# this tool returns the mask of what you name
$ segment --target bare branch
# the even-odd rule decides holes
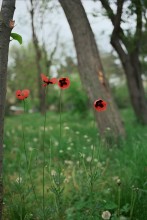
[[[105,9],[107,12],[108,16],[112,23],[114,27],[115,36],[116,34],[121,40],[125,46],[126,47],[130,46],[129,45],[129,42],[126,37],[123,30],[120,25],[121,21],[122,11],[124,0],[117,0],[117,11],[116,16],[114,13],[111,7],[110,8],[110,4],[108,0],[100,0],[102,5]]]
[[[46,51],[45,41],[43,42],[43,46],[42,47],[44,55],[45,63],[46,68],[48,73],[50,72],[50,68],[52,64],[54,55],[56,52],[58,46],[59,38],[59,31],[58,31],[56,36],[55,45],[53,49],[50,54],[49,58],[48,59],[47,49]]]
[[[114,26],[115,19],[115,16],[113,11],[112,8],[111,8],[108,0],[100,0],[101,2],[101,3],[107,12],[108,16]]]
[[[114,30],[113,30],[115,33],[120,31],[120,27],[121,21],[122,12],[124,0],[117,0],[117,12],[115,16],[115,19],[113,23],[114,23]]]
[[[133,2],[135,3],[136,11],[137,18],[136,21],[136,30],[134,35],[134,39],[136,47],[136,50],[139,50],[140,44],[142,33],[142,5],[140,0]]]
[[[57,49],[59,40],[59,31],[58,31],[56,36],[55,45],[55,46],[52,51],[50,55],[50,60],[52,60],[55,53]]]

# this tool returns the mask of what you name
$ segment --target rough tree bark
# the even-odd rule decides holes
[[[73,34],[74,41],[77,54],[79,72],[82,83],[89,97],[90,102],[92,107],[95,100],[101,98],[108,102],[108,109],[104,112],[96,112],[95,110],[96,121],[101,135],[103,136],[108,128],[112,129],[110,134],[116,138],[120,136],[124,136],[125,132],[121,121],[119,113],[116,106],[114,102],[109,88],[108,83],[105,77],[99,53],[94,36],[84,9],[80,0],[75,0],[71,1],[67,0],[59,0],[64,11],[70,26],[71,30]]]
[[[2,215],[3,197],[3,193],[2,174],[3,154],[3,142],[4,122],[5,102],[6,96],[6,90],[7,74],[7,70],[8,54],[9,48],[10,36],[12,28],[10,28],[10,21],[11,19],[12,21],[15,8],[15,0],[3,0],[1,9],[0,14],[0,220],[2,219]]]
[[[121,20],[123,8],[124,0],[117,0],[117,11],[115,15],[110,5],[108,0],[101,0],[102,5],[106,9],[108,16],[112,23],[114,27],[111,37],[111,43],[114,48],[118,54],[123,66],[126,76],[128,88],[132,105],[137,118],[142,124],[147,124],[147,105],[145,97],[145,94],[141,77],[141,65],[139,59],[140,48],[140,44],[142,32],[142,12],[143,14],[141,0],[135,1],[134,2],[136,8],[135,12],[136,16],[136,30],[134,34],[134,36],[131,43],[131,49],[130,47],[130,43],[129,39],[125,35],[123,30],[121,27]]]

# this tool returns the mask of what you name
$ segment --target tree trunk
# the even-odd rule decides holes
[[[143,124],[147,124],[147,105],[145,97],[145,94],[141,77],[141,64],[140,66],[138,51],[134,50],[132,52],[126,53],[125,52],[122,47],[119,40],[116,36],[112,34],[111,41],[111,43],[114,48],[118,54],[122,63],[124,70],[126,75],[128,88],[130,96],[130,99],[135,113],[138,120],[139,121]]]
[[[3,154],[3,142],[4,122],[5,102],[6,98],[6,91],[7,71],[7,66],[8,58],[9,44],[10,40],[11,28],[9,27],[9,23],[13,18],[13,16],[15,8],[15,0],[3,0],[2,6],[0,14],[0,220],[2,219],[2,213],[3,197],[3,193],[2,174]]]
[[[88,20],[84,9],[80,0],[75,0],[71,1],[67,0],[60,0],[61,5],[65,13],[70,26],[71,30],[73,34],[74,41],[77,54],[79,72],[82,83],[87,93],[90,100],[91,105],[93,108],[93,104],[96,99],[100,98],[108,102],[108,107],[106,111],[102,112],[95,112],[96,120],[100,133],[103,136],[106,132],[107,128],[110,128],[111,132],[111,135],[117,138],[120,136],[124,136],[125,132],[121,121],[119,113],[111,95],[107,80],[104,76],[104,73],[100,58],[99,53],[93,33]]]
[[[136,16],[136,29],[134,35],[132,39],[131,46],[130,43],[129,36],[126,36],[121,26],[123,5],[125,1],[123,0],[117,0],[117,9],[115,14],[110,6],[110,2],[106,0],[100,0],[103,6],[106,10],[108,16],[112,23],[114,27],[111,38],[111,43],[114,48],[118,54],[122,63],[126,76],[128,88],[132,105],[137,118],[142,124],[147,124],[147,103],[145,98],[145,94],[141,77],[141,66],[139,60],[139,56],[140,46],[142,34],[142,25],[144,17],[143,13],[142,5],[141,1],[134,1],[135,10],[134,12]],[[122,48],[122,43],[126,49],[125,51],[123,47]]]
[[[37,70],[38,72],[37,71],[38,86],[38,90],[39,106],[39,111],[43,114],[44,114],[46,110],[45,97],[45,90],[43,89],[40,75],[42,71],[41,65],[42,53],[42,52],[39,47],[39,43],[35,32],[34,21],[34,8],[33,1],[35,0],[30,0],[31,6],[30,14],[31,16],[31,21],[32,33],[32,37],[35,51],[36,61]]]
[[[145,96],[144,87],[143,89],[143,84],[141,76],[141,67],[139,59],[139,55],[134,50],[133,52],[129,54],[130,60],[130,62],[132,66],[134,79],[135,81],[135,87],[134,85],[131,89],[129,88],[131,95],[131,91],[133,93],[131,99],[132,104],[136,115],[138,120],[139,121],[143,124],[147,124],[147,102]],[[127,75],[131,74],[129,73],[131,72],[127,72]],[[131,84],[132,79],[131,77],[130,82]]]

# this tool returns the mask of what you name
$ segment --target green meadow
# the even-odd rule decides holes
[[[5,121],[4,152],[4,163],[3,167],[4,173],[4,219],[12,220],[27,219],[32,220],[43,219],[43,217],[48,220],[64,219],[69,220],[97,220],[102,219],[101,215],[106,210],[110,212],[113,220],[118,219],[123,220],[127,219],[138,220],[147,220],[147,127],[140,126],[135,120],[135,116],[130,108],[120,110],[126,130],[127,136],[125,140],[121,139],[118,144],[106,144],[100,137],[91,111],[82,114],[66,111],[61,113],[61,125],[60,122],[60,113],[51,111],[47,113],[46,119],[45,136],[44,135],[44,117],[38,113],[29,113],[13,116],[6,116]],[[42,198],[43,190],[43,174],[44,176],[44,202]],[[28,167],[27,164],[26,153],[28,158]],[[44,204],[44,217],[42,210]],[[44,139],[44,151],[43,148],[43,137]],[[25,144],[26,154],[24,148],[24,140]],[[44,172],[43,169],[43,160],[44,162]]]

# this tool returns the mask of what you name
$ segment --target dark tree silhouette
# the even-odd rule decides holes
[[[7,70],[8,56],[10,37],[11,31],[13,27],[13,16],[15,8],[15,0],[3,0],[1,9],[0,14],[0,220],[2,219],[2,215],[3,197],[3,189],[2,174],[3,154],[3,141],[4,121],[5,105],[6,95],[6,90],[7,74]]]
[[[127,81],[128,88],[132,105],[137,118],[142,124],[147,124],[147,103],[145,98],[145,94],[142,81],[141,74],[142,72],[139,58],[140,54],[141,41],[143,29],[143,22],[147,9],[145,5],[145,1],[137,0],[126,1],[124,0],[117,0],[116,4],[117,8],[116,14],[112,9],[111,4],[109,0],[100,0],[103,6],[107,12],[107,15],[111,21],[113,25],[113,31],[111,37],[111,44],[118,54],[125,72]],[[129,30],[127,34],[126,33],[121,26],[123,10],[124,3],[129,3],[129,8],[130,17],[132,13],[136,15],[136,29],[134,34]]]

